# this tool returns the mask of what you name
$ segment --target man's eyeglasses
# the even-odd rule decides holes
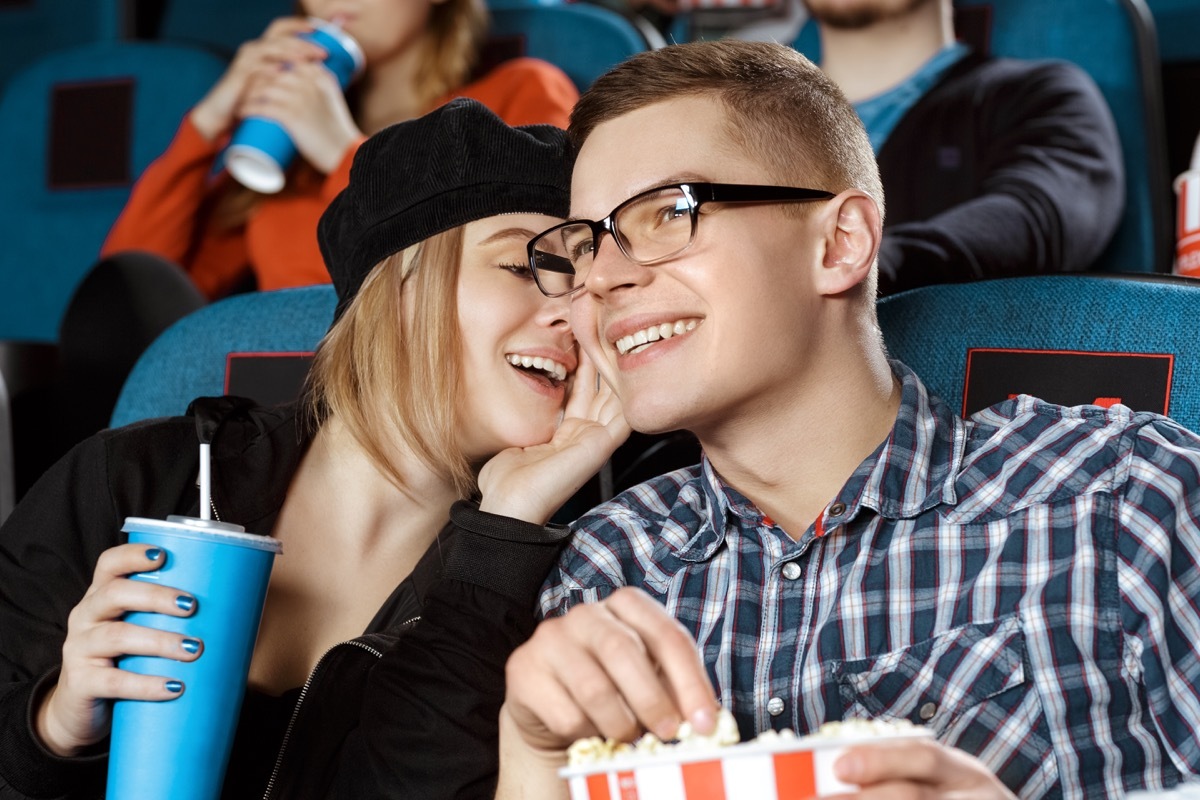
[[[694,241],[700,208],[705,202],[747,203],[805,202],[832,199],[835,195],[827,191],[781,186],[689,182],[658,187],[639,194],[620,204],[603,221],[575,220],[557,225],[541,233],[528,243],[529,262],[537,285],[545,296],[558,297],[574,293],[583,288],[601,238],[605,232],[611,234],[621,252],[631,261],[640,265],[650,265],[666,261],[687,249]]]

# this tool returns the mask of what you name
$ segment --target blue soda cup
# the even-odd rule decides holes
[[[240,183],[258,192],[275,194],[284,187],[286,170],[296,155],[296,149],[290,137],[282,125],[266,117],[255,116],[246,118],[240,123],[224,153],[225,167]],[[360,74],[364,65],[364,56],[357,42],[338,26],[315,18],[309,18],[316,28],[312,31],[300,35],[325,49],[327,54],[323,65],[337,77],[340,86],[344,89]]]
[[[245,533],[241,526],[172,515],[165,521],[130,516],[122,529],[131,543],[151,544],[164,550],[165,562],[159,570],[133,575],[131,579],[159,583],[193,595],[197,607],[191,617],[179,618],[161,614],[138,612],[126,615],[127,622],[198,638],[205,646],[199,659],[189,663],[156,657],[128,656],[117,660],[120,669],[182,681],[185,687],[179,698],[161,702],[119,700],[114,703],[106,796],[112,800],[218,800],[236,729],[273,561],[282,548],[277,539]]]

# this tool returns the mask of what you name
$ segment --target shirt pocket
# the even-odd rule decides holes
[[[867,718],[904,719],[931,728],[940,738],[954,722],[980,705],[995,700],[1006,694],[1020,695],[1031,692],[1033,687],[1026,687],[1025,644],[1018,617],[1012,615],[995,621],[963,625],[907,647],[867,658],[840,662],[833,670],[846,718]]]
[[[1027,666],[1025,638],[1017,614],[992,621],[962,625],[910,646],[871,657],[834,664],[833,670],[845,718],[905,719],[930,729],[937,739],[978,756],[1019,796],[1050,796],[1058,789],[1058,769],[1041,700]]]

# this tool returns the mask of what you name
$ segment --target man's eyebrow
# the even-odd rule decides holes
[[[644,192],[657,188],[682,183],[705,182],[711,182],[711,179],[696,172],[685,172],[658,178],[630,191],[621,203]],[[577,216],[568,216],[567,221],[577,221],[585,218]]]

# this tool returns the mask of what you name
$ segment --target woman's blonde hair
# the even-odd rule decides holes
[[[463,245],[463,227],[457,227],[433,236],[385,259],[371,271],[349,306],[320,343],[306,389],[312,421],[318,425],[335,415],[369,456],[372,462],[401,489],[409,489],[396,458],[397,448],[407,448],[437,474],[453,484],[461,497],[469,497],[476,489],[474,469],[458,443],[458,399],[461,371],[461,338],[457,313],[457,283]],[[407,303],[412,318],[406,320],[402,295],[406,284],[415,302]]]

